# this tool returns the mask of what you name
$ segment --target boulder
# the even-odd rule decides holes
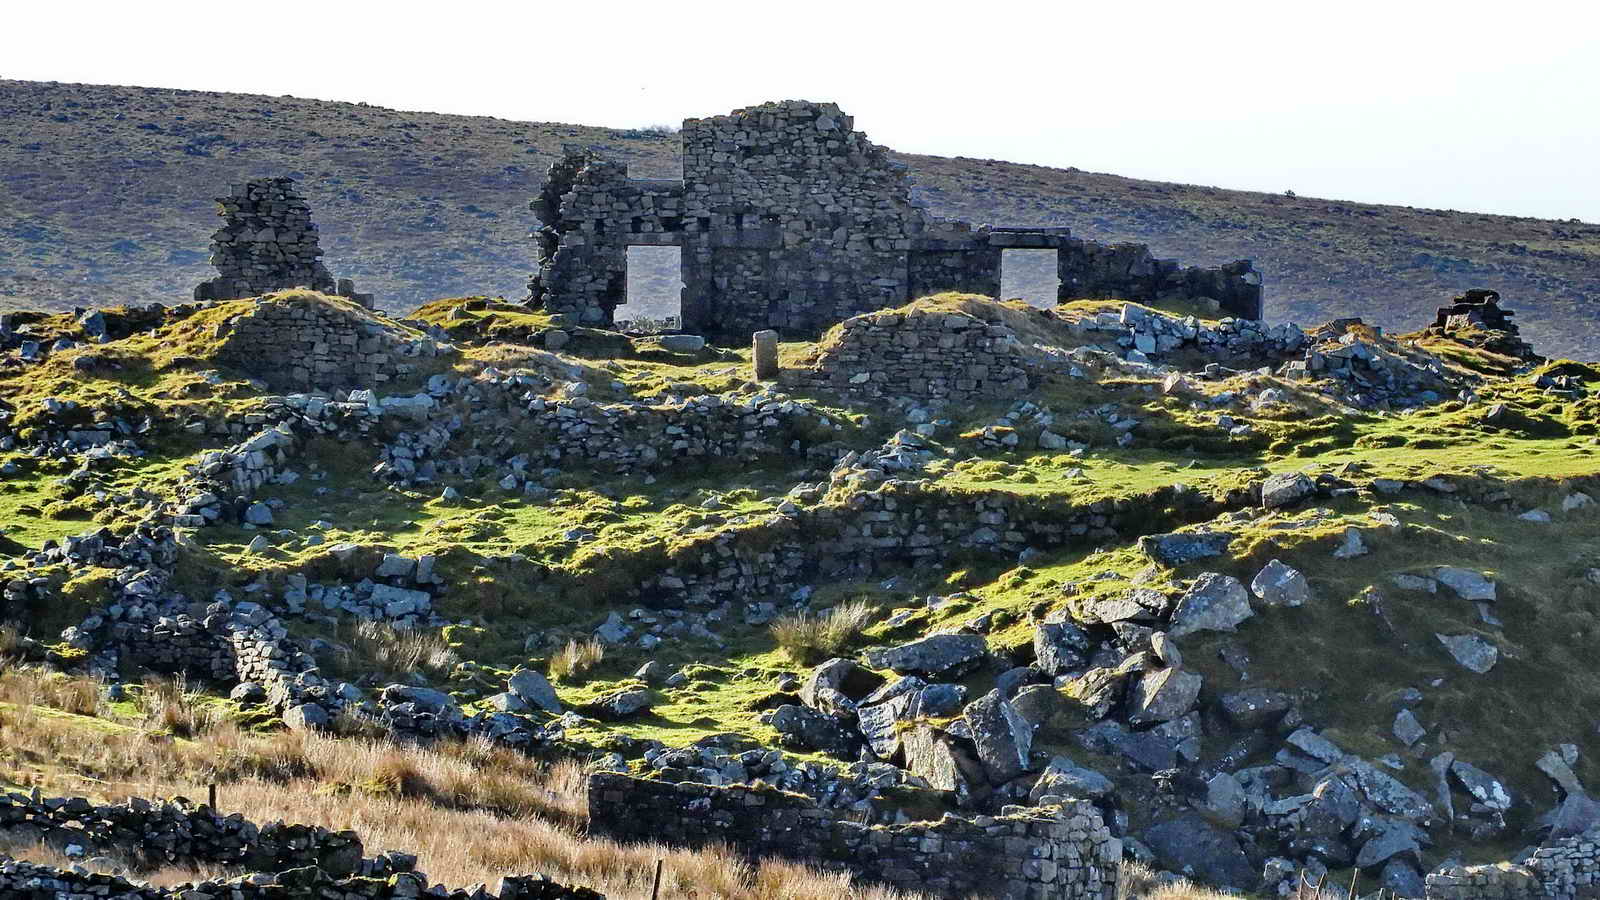
[[[1230,534],[1214,532],[1148,534],[1139,538],[1139,548],[1152,560],[1163,565],[1174,567],[1201,559],[1219,556],[1226,551],[1233,538]]]
[[[1261,503],[1265,509],[1276,509],[1291,506],[1300,502],[1315,492],[1315,484],[1311,478],[1300,472],[1272,474],[1263,484],[1261,491]]]
[[[1173,667],[1168,667],[1148,672],[1133,685],[1128,698],[1128,722],[1135,725],[1156,724],[1179,718],[1190,711],[1198,698],[1203,679],[1200,674]]]
[[[1462,600],[1473,601],[1495,602],[1497,593],[1496,583],[1486,577],[1482,573],[1460,567],[1442,566],[1434,569],[1433,576],[1435,580],[1449,588]]]
[[[676,353],[697,353],[704,349],[706,342],[705,338],[699,335],[683,334],[666,334],[659,337],[660,346],[666,351]]]
[[[1037,728],[1046,724],[1063,708],[1065,701],[1059,690],[1052,685],[1042,684],[1024,686],[1011,699],[1012,706]]]
[[[960,634],[942,634],[931,636],[896,647],[868,651],[865,656],[867,666],[876,669],[890,669],[899,674],[917,674],[927,676],[958,672],[973,665],[987,653],[987,642],[982,635]]]
[[[529,707],[525,701],[515,693],[508,691],[493,695],[485,699],[484,703],[497,712],[514,713],[519,713],[527,711]]]
[[[1206,884],[1241,891],[1253,890],[1259,886],[1257,874],[1234,835],[1228,830],[1213,825],[1200,815],[1191,813],[1152,826],[1144,831],[1141,839],[1152,851],[1163,868]]]
[[[1365,555],[1370,552],[1359,529],[1351,525],[1344,530],[1341,542],[1332,554],[1335,559],[1351,559]]]
[[[1425,736],[1426,731],[1410,709],[1402,709],[1397,714],[1393,722],[1392,731],[1396,738],[1406,746],[1411,747]]]
[[[263,686],[255,682],[246,681],[238,684],[229,692],[229,698],[235,702],[244,705],[254,705],[264,703],[268,698],[268,692]]]
[[[1292,707],[1292,700],[1288,694],[1264,688],[1249,688],[1222,695],[1220,705],[1224,714],[1240,729],[1249,730],[1259,729],[1281,718]]]
[[[1418,830],[1411,823],[1389,820],[1378,820],[1376,833],[1363,844],[1356,857],[1355,866],[1364,869],[1376,866],[1398,856],[1414,859],[1419,858],[1421,848],[1418,841]]]
[[[1436,633],[1436,637],[1449,653],[1460,665],[1477,674],[1484,674],[1490,671],[1498,661],[1498,649],[1494,644],[1474,634],[1446,635]]]
[[[938,717],[950,715],[960,709],[966,695],[966,687],[959,685],[944,683],[935,683],[927,686],[920,691],[914,715],[926,717]]]
[[[1502,782],[1477,767],[1456,758],[1451,765],[1451,773],[1464,788],[1482,805],[1492,810],[1503,812],[1511,807],[1512,799],[1508,790]]]
[[[644,711],[653,705],[654,700],[650,691],[642,687],[634,687],[621,690],[601,698],[586,706],[585,710],[599,718],[612,721],[625,719]]]
[[[905,732],[902,739],[907,770],[926,781],[932,789],[962,793],[969,791],[972,785],[982,783],[984,776],[982,768],[956,746],[953,738],[930,725],[921,725]]]
[[[380,695],[382,703],[387,706],[411,702],[418,710],[438,715],[452,716],[460,714],[459,706],[451,696],[443,692],[430,688],[399,684],[391,684],[382,689]]]
[[[518,669],[508,679],[507,686],[510,692],[529,705],[560,716],[563,711],[555,690],[543,674],[530,669]]]
[[[802,704],[824,712],[849,718],[855,714],[856,701],[866,696],[883,684],[882,678],[849,659],[835,658],[816,666],[808,676],[800,690]]]
[[[1055,676],[1083,668],[1092,645],[1090,638],[1081,628],[1069,623],[1046,623],[1039,624],[1034,634],[1035,667],[1046,675]]]
[[[1416,865],[1404,858],[1393,857],[1385,865],[1380,875],[1380,887],[1405,900],[1422,900],[1425,896],[1425,880]]]
[[[1238,778],[1231,773],[1223,772],[1215,775],[1207,781],[1204,796],[1193,801],[1198,813],[1214,824],[1227,829],[1237,829],[1243,821],[1246,810],[1246,793]]]
[[[293,731],[325,731],[331,727],[332,719],[324,708],[314,703],[306,703],[288,707],[282,712],[282,719],[286,727]]]
[[[1309,584],[1303,573],[1275,559],[1265,565],[1251,582],[1250,589],[1267,607],[1301,607],[1309,600]]]
[[[260,501],[254,501],[246,509],[244,518],[247,523],[256,526],[267,526],[273,524],[274,518],[271,508],[266,504]]]
[[[905,715],[907,708],[914,703],[914,695],[900,695],[883,703],[861,707],[855,711],[858,727],[875,756],[884,761],[891,761],[901,750],[901,741],[899,723]]]
[[[964,718],[971,731],[978,758],[990,783],[996,785],[1001,785],[1017,777],[1027,770],[1031,749],[1033,725],[995,690],[969,704],[964,712]]]
[[[1035,783],[1029,794],[1030,801],[1036,804],[1041,796],[1052,795],[1070,798],[1097,800],[1111,793],[1115,787],[1112,781],[1102,774],[1090,768],[1080,766],[1068,758],[1058,756],[1053,758]]]
[[[853,757],[861,742],[839,719],[808,707],[791,704],[785,704],[776,710],[771,723],[780,736],[780,742],[786,746],[804,750],[815,750],[843,757]]]
[[[1180,599],[1174,612],[1168,634],[1175,638],[1205,630],[1231,632],[1241,623],[1253,615],[1247,590],[1236,578],[1216,573],[1204,573],[1198,577]]]

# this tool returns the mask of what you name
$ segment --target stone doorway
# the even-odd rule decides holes
[[[1056,306],[1060,284],[1057,263],[1057,251],[1053,249],[1004,249],[1001,254],[1001,288],[1000,299],[1021,299],[1033,306],[1048,309]]]
[[[683,272],[681,247],[671,246],[638,245],[626,247],[626,288],[624,304],[615,308],[614,319],[620,329],[638,331],[667,331],[682,328]]]

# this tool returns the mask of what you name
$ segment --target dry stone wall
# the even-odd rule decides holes
[[[120,875],[76,869],[67,870],[0,857],[0,897],[45,900],[112,898],[119,900],[158,900],[227,897],[237,900],[279,900],[286,897],[336,897],[348,900],[384,900],[430,896],[467,896],[465,891],[431,890],[425,875],[414,870],[415,857],[398,851],[367,858],[356,833],[277,822],[260,827],[238,815],[224,815],[181,799],[153,802],[137,798],[118,804],[96,805],[82,798],[45,798],[13,793],[0,794],[0,833],[20,844],[40,843],[61,854],[86,860],[112,853],[143,867],[210,866],[244,869],[254,873],[239,878],[157,888]],[[503,877],[497,896],[474,893],[481,900],[604,900],[603,896],[589,889],[562,885],[539,875]]]
[[[1559,840],[1536,850],[1524,865],[1507,862],[1486,865],[1445,867],[1426,876],[1426,895],[1429,900],[1577,900],[1600,897],[1600,830],[1592,830],[1583,834]]]
[[[1092,804],[1075,800],[1058,807],[1025,810],[1002,816],[967,819],[948,814],[939,821],[873,827],[842,819],[802,797],[768,789],[661,782],[597,773],[588,782],[591,829],[628,841],[662,841],[695,847],[724,842],[755,858],[774,855],[852,871],[864,879],[890,884],[902,890],[944,897],[987,897],[1017,900],[1046,897],[1074,900],[1112,900],[1122,851],[1121,842],[1112,837]]]
[[[769,327],[791,336],[813,335],[850,316],[899,305],[920,296],[951,290],[993,296],[999,294],[1001,251],[1014,248],[1055,250],[1061,279],[1058,300],[1110,296],[1145,302],[1208,297],[1230,315],[1261,318],[1261,279],[1246,260],[1202,270],[1155,258],[1142,244],[1101,245],[1073,238],[1065,227],[997,228],[935,218],[913,202],[906,168],[854,127],[854,121],[834,104],[784,100],[738,110],[728,115],[686,120],[683,126],[683,180],[632,180],[625,165],[576,146],[554,163],[533,208],[544,225],[535,233],[539,268],[530,281],[530,302],[589,325],[609,325],[626,297],[626,248],[637,244],[682,247],[682,325],[698,332],[742,337]]]

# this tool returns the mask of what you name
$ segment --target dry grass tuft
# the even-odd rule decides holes
[[[775,641],[789,656],[799,663],[808,664],[823,658],[837,656],[858,638],[874,617],[875,611],[866,601],[855,601],[840,605],[826,612],[814,616],[804,612],[786,614],[777,618],[770,628]]]
[[[440,635],[419,630],[400,630],[386,623],[361,622],[347,636],[351,651],[346,658],[335,661],[337,670],[351,675],[372,673],[391,680],[397,680],[409,674],[421,671],[448,673],[461,660]]]
[[[548,668],[548,674],[553,680],[566,681],[575,679],[602,661],[604,657],[604,645],[597,639],[592,638],[583,642],[572,640],[551,658]]]
[[[145,677],[142,690],[137,694],[137,703],[149,727],[177,737],[194,738],[211,731],[223,719],[216,707],[204,702],[205,696],[202,692],[189,686],[185,678],[181,676],[171,679]]]

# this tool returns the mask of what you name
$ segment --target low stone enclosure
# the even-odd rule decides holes
[[[551,167],[540,195],[530,205],[544,224],[536,233],[538,269],[529,282],[530,302],[589,325],[609,325],[626,296],[627,246],[682,247],[682,326],[697,333],[744,337],[756,330],[775,328],[789,336],[812,335],[845,318],[947,290],[998,297],[1003,249],[1055,250],[1059,299],[1116,298],[1146,302],[1210,298],[1227,315],[1258,320],[1262,313],[1262,280],[1247,260],[1212,268],[1183,268],[1176,261],[1156,259],[1144,244],[1104,245],[1070,236],[1062,227],[991,227],[934,218],[913,202],[905,168],[853,127],[853,120],[833,104],[787,100],[683,122],[682,181],[631,179],[626,165],[573,146]]]
[[[280,822],[259,826],[238,815],[227,815],[180,798],[154,802],[136,798],[123,803],[96,805],[81,797],[54,798],[0,792],[0,836],[19,844],[39,843],[64,856],[87,860],[110,853],[138,867],[217,866],[252,873],[230,879],[156,888],[116,874],[63,869],[0,858],[0,897],[46,900],[68,897],[107,897],[122,900],[158,900],[221,897],[243,900],[295,897],[331,897],[366,900],[469,895],[430,888],[425,874],[415,871],[416,857],[395,851],[365,858],[362,842],[356,833]],[[601,894],[585,888],[565,886],[538,875],[503,877],[497,897],[479,891],[470,895],[481,900],[604,900]]]
[[[724,842],[753,857],[778,856],[851,871],[866,879],[890,884],[901,890],[954,898],[985,897],[1018,900],[1046,897],[1068,900],[1113,900],[1122,852],[1121,841],[1112,837],[1092,803],[1074,800],[1057,807],[1023,810],[1002,816],[968,819],[948,814],[938,821],[886,826],[863,825],[816,806],[807,798],[770,789],[662,782],[604,773],[589,776],[590,828],[625,841],[658,841],[695,847]]]

